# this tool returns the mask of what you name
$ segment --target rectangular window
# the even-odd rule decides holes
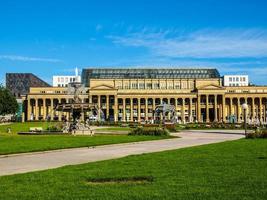
[[[229,82],[232,82],[232,77],[229,77]]]
[[[159,89],[160,87],[159,83],[154,83],[154,89]]]
[[[138,87],[137,83],[132,83],[132,89],[137,89]]]
[[[147,83],[146,85],[146,89],[152,89],[152,83]]]
[[[130,85],[129,84],[125,84],[124,87],[124,89],[130,89]]]
[[[145,89],[145,84],[143,83],[139,83],[139,89]]]
[[[176,83],[175,85],[175,89],[181,89],[180,83]]]

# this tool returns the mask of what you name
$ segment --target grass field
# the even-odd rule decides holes
[[[32,127],[41,127],[45,130],[46,129],[50,126],[55,125],[58,123],[56,122],[27,122],[23,123],[15,123],[4,125],[0,125],[0,133],[7,133],[7,128],[10,128],[13,135],[19,132],[28,132],[31,126]]]
[[[252,140],[241,139],[237,141],[227,142],[158,153],[148,154],[136,156],[131,156],[120,159],[66,167],[39,172],[0,177],[0,199],[18,199],[22,200],[27,199],[109,199],[115,200],[128,199],[145,199],[149,200],[162,199],[174,199],[191,200],[199,199],[208,200],[212,199],[221,200],[240,200],[247,199],[251,200],[266,199],[267,195],[267,140],[260,139]],[[144,182],[140,181],[127,183],[123,180],[139,180],[140,177],[148,177],[151,182]],[[103,183],[96,184],[88,182],[88,180],[95,180],[99,178],[103,178]],[[119,182],[114,181],[108,183],[107,180],[112,180],[119,177]]]
[[[103,145],[121,143],[134,142],[151,140],[164,139],[171,137],[147,136],[139,136],[117,135],[106,135],[84,136],[60,135],[14,135],[0,134],[0,155],[7,154],[39,151],[60,149],[67,148],[81,147],[85,147]]]
[[[43,127],[44,129],[51,125],[56,123],[38,122],[29,122],[27,123],[16,123],[8,125],[0,125],[0,155],[17,153],[30,152],[40,151],[61,149],[65,148],[84,147],[103,145],[110,144],[122,143],[144,141],[151,140],[164,139],[171,137],[157,136],[138,136],[116,135],[96,135],[92,137],[90,136],[83,136],[61,135],[17,135],[17,132],[24,131],[29,131],[29,127]],[[9,126],[12,130],[12,134],[7,134],[6,130]]]

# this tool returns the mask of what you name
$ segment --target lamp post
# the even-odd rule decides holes
[[[245,136],[247,136],[247,111],[248,107],[247,103],[243,103],[242,106],[242,108],[244,112],[244,124],[245,132]]]

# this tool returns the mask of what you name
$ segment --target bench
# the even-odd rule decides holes
[[[43,128],[41,127],[30,127],[29,131],[32,132],[42,132],[43,130]]]

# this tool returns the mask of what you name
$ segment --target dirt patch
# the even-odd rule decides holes
[[[95,185],[118,184],[142,184],[149,183],[153,182],[153,177],[149,176],[144,176],[146,177],[125,177],[107,178],[96,178],[88,179],[86,182],[86,184],[91,185]]]

